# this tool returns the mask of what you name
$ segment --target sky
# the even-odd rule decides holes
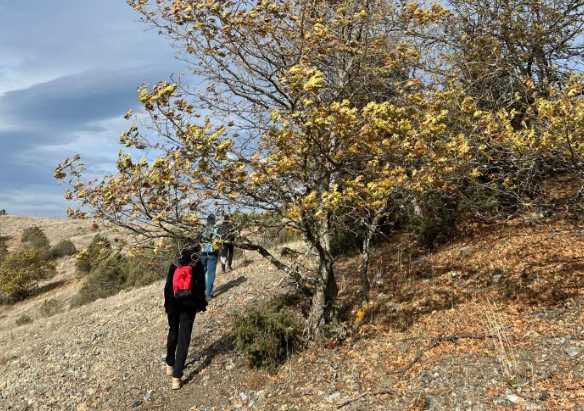
[[[167,40],[138,20],[138,15],[122,0],[0,0],[0,209],[6,209],[9,214],[36,216],[63,217],[68,204],[63,198],[65,187],[51,177],[55,166],[66,157],[79,153],[94,173],[104,175],[112,171],[119,148],[119,134],[131,125],[122,118],[129,108],[137,108],[136,90],[142,83],[151,84],[184,70]]]

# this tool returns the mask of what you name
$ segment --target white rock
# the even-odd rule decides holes
[[[334,402],[338,400],[340,398],[341,394],[339,391],[336,391],[326,397],[326,401],[330,402]]]
[[[580,351],[579,349],[573,346],[570,346],[565,349],[566,354],[571,357],[573,358],[579,355]]]
[[[520,397],[514,394],[507,394],[505,397],[505,399],[514,404],[516,404],[520,402],[522,402],[523,399]]]

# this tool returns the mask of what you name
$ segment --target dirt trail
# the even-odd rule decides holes
[[[179,392],[171,392],[169,378],[163,374],[163,357],[167,330],[162,298],[162,282],[127,292],[80,307],[46,319],[38,319],[31,324],[15,328],[0,330],[0,346],[3,347],[0,361],[3,371],[0,377],[0,409],[15,410],[66,409],[70,410],[101,409],[121,410],[131,408],[181,410],[221,410],[253,405],[258,398],[256,392],[268,378],[265,374],[247,369],[233,352],[232,343],[228,335],[230,315],[250,302],[278,292],[282,277],[265,262],[256,260],[251,264],[217,276],[218,296],[211,303],[207,311],[197,316],[185,376],[187,383]]]

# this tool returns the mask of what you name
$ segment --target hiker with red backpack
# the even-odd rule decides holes
[[[172,376],[172,390],[181,389],[183,372],[188,352],[194,320],[197,312],[206,310],[207,302],[205,296],[205,270],[200,261],[200,249],[196,247],[182,250],[177,262],[170,265],[164,290],[164,305],[168,320],[169,328],[167,343],[166,370],[167,375]]]

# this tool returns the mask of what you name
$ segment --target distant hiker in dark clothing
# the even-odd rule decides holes
[[[222,272],[225,273],[227,266],[227,271],[231,271],[234,252],[234,247],[235,235],[234,228],[231,223],[231,220],[229,214],[225,214],[222,223],[219,228],[219,233],[221,237],[222,241],[222,245],[220,251],[220,259],[222,268]]]
[[[164,305],[168,319],[169,329],[167,342],[166,371],[167,375],[172,376],[172,389],[180,389],[182,384],[181,380],[188,352],[194,320],[197,312],[206,310],[207,302],[205,296],[205,280],[204,269],[199,259],[200,250],[196,248],[190,248],[182,251],[176,263],[170,265],[164,290]]]

